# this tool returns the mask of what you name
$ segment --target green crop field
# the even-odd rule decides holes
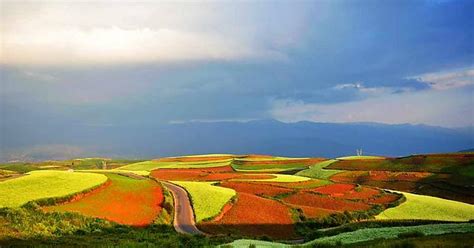
[[[254,171],[263,172],[276,172],[287,171],[300,170],[308,168],[310,162],[308,161],[312,158],[299,158],[277,157],[246,157],[242,158],[236,158],[232,161],[231,165],[236,171],[245,172],[256,172]]]
[[[252,244],[255,247],[275,247],[279,248],[288,247],[317,247],[327,245],[347,245],[374,240],[385,239],[395,239],[399,238],[399,235],[415,233],[427,236],[454,233],[470,233],[474,232],[474,223],[462,223],[460,224],[433,224],[417,226],[384,227],[378,228],[367,228],[339,234],[332,236],[319,238],[303,244],[295,245],[289,245],[281,243],[245,239],[237,240],[231,243],[221,246],[222,247],[228,246],[236,248],[250,247]]]
[[[196,222],[200,222],[218,215],[223,207],[230,199],[236,195],[236,192],[232,189],[217,186],[213,186],[211,182],[194,182],[176,181],[172,182],[176,184],[186,189],[186,190],[190,195],[196,218]]]
[[[30,172],[25,176],[5,181],[0,183],[0,207],[18,207],[30,201],[48,198],[65,197],[98,186],[107,181],[107,177],[104,175],[93,173],[68,172],[64,171],[50,171],[34,171]]]
[[[244,172],[257,172],[255,171],[262,172],[277,172],[291,170],[298,170],[307,168],[308,166],[304,164],[293,163],[289,164],[274,164],[252,165],[242,165],[234,163],[232,163],[232,167],[237,171]]]
[[[129,173],[134,174],[141,176],[148,176],[150,173],[150,171],[129,170],[114,169],[108,170],[102,170],[97,169],[93,170],[77,170],[75,171],[82,172],[86,172],[105,173],[121,173],[125,174]]]
[[[340,243],[345,244],[349,244],[373,240],[380,239],[394,239],[398,238],[398,235],[405,233],[413,233],[415,232],[422,233],[427,236],[432,235],[438,235],[450,233],[463,233],[474,232],[474,224],[470,223],[463,223],[461,224],[434,224],[418,226],[396,227],[370,228],[357,230],[353,232],[342,233],[334,236],[321,238],[307,243],[307,245],[324,244],[332,244],[334,245]]]
[[[299,172],[294,175],[309,177],[319,179],[328,179],[333,175],[343,171],[339,170],[335,170],[327,169],[324,168],[335,162],[337,161],[335,160],[328,160],[316,164],[305,170]]]
[[[122,167],[116,168],[120,170],[143,171],[149,171],[160,168],[169,168],[167,169],[174,168],[179,169],[179,168],[183,169],[188,168],[197,168],[216,167],[229,165],[232,159],[226,159],[222,160],[213,161],[195,162],[174,162],[152,161],[154,160],[140,162],[131,164]]]
[[[375,217],[377,219],[421,219],[434,220],[457,221],[468,221],[474,219],[474,205],[440,198],[401,192],[406,198],[406,202],[403,203],[396,207],[387,209]]]

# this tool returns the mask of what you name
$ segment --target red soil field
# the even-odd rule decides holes
[[[272,175],[259,174],[261,175],[255,174],[235,173],[218,173],[214,174],[210,174],[203,178],[207,181],[223,180],[227,180],[234,179],[232,180],[240,179],[238,180],[258,179],[271,179],[276,177]]]
[[[151,176],[158,179],[165,180],[173,180],[180,181],[178,180],[207,181],[218,181],[234,179],[271,179],[276,177],[271,175],[259,174],[252,174],[233,172],[221,172],[223,173],[215,172],[207,172],[206,170],[194,169],[159,169],[151,172]]]
[[[438,154],[416,155],[405,157],[396,158],[374,159],[341,160],[331,164],[326,168],[331,169],[354,170],[376,171],[374,170],[397,171],[429,172],[438,173],[443,173],[455,170],[456,167],[460,167],[472,165],[474,162],[474,153],[462,153],[456,154]]]
[[[307,159],[294,159],[274,160],[263,160],[249,161],[237,160],[233,162],[234,164],[245,165],[278,165],[295,164],[312,165],[328,159],[322,158],[309,158]]]
[[[314,207],[305,206],[297,205],[292,205],[293,207],[301,209],[303,211],[303,215],[307,218],[319,218],[327,216],[333,213],[337,213],[337,211]]]
[[[347,193],[347,192],[352,191],[355,189],[355,185],[349,184],[332,184],[330,185],[322,186],[315,189],[313,191],[333,196],[342,196]]]
[[[210,222],[199,224],[199,228],[206,232],[213,233],[237,233],[250,236],[261,236],[265,235],[273,238],[282,239],[289,239],[295,236],[293,221],[288,207],[276,201],[267,199],[250,194],[244,193],[238,193],[238,200],[230,210],[218,221]]]
[[[380,171],[347,171],[340,173],[336,174],[331,177],[331,180],[338,182],[353,182],[358,183],[356,182],[377,181],[396,181],[394,182],[403,181],[416,182],[431,176],[434,174],[427,172],[402,172]]]
[[[155,159],[152,161],[167,162],[207,162],[225,160],[234,158],[234,156],[204,156],[202,157],[185,157],[167,158],[163,158]]]
[[[394,194],[385,194],[379,197],[369,199],[368,203],[369,202],[371,204],[381,204],[385,205],[395,201],[402,197]]]
[[[122,224],[137,226],[144,226],[152,223],[161,211],[161,205],[164,199],[162,189],[159,184],[152,180],[138,180],[116,175],[107,175],[110,179],[110,185],[100,188],[87,194],[80,198],[61,205],[45,207],[44,210],[48,212],[56,211],[65,212],[78,212],[85,215],[105,219]]]
[[[307,192],[298,192],[298,193],[283,199],[284,202],[295,205],[313,207],[321,208],[330,210],[339,211],[346,211],[368,210],[370,207],[370,205],[361,202],[347,201],[330,197],[318,195],[313,193]]]
[[[234,189],[235,190],[240,193],[247,193],[257,195],[262,195],[271,197],[274,196],[287,193],[292,192],[292,190],[280,187],[279,187],[268,185],[257,184],[245,182],[224,182],[220,184],[220,186]]]
[[[359,199],[364,200],[372,198],[380,194],[381,192],[380,190],[372,188],[366,187],[360,187],[359,190],[355,190],[347,192],[343,197],[345,199]]]
[[[261,184],[276,186],[294,189],[305,189],[319,187],[321,184],[321,180],[315,179],[311,179],[311,180],[296,182],[288,182],[290,183],[282,182],[255,182]]]
[[[362,200],[367,200],[372,198],[380,194],[381,192],[380,190],[372,188],[360,186],[356,188],[355,185],[349,184],[331,184],[333,185],[328,185],[317,188],[311,191],[317,192],[323,194],[329,195],[332,197],[347,199]]]

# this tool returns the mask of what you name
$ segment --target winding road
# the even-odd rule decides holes
[[[195,224],[193,210],[190,200],[186,191],[182,188],[174,184],[167,182],[161,181],[171,192],[173,195],[175,208],[175,212],[173,224],[176,231],[180,233],[190,234],[194,234],[205,235],[197,228]]]

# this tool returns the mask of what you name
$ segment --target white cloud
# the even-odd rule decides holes
[[[229,18],[238,18],[238,16],[229,17],[210,3],[159,3],[147,2],[141,3],[100,1],[92,3],[78,2],[10,2],[1,2],[2,11],[0,29],[1,34],[0,63],[12,65],[52,65],[129,63],[207,60],[237,60],[241,59],[274,60],[283,60],[287,57],[277,49],[256,39],[257,29],[251,29],[252,25],[235,25]],[[271,37],[267,40],[280,40],[282,37]]]
[[[42,65],[67,63],[72,64],[97,63],[123,63],[162,61],[184,61],[205,59],[210,60],[229,60],[247,58],[282,58],[281,54],[269,51],[259,51],[245,44],[229,40],[224,40],[220,37],[209,34],[185,32],[164,29],[154,30],[148,28],[138,29],[124,29],[117,27],[110,28],[96,28],[89,30],[72,29],[64,30],[52,30],[36,32],[15,32],[7,34],[3,39],[3,55],[0,62],[6,64],[37,64]]]
[[[430,73],[423,74],[416,76],[408,77],[412,79],[416,79],[420,81],[425,82],[432,88],[438,90],[443,90],[462,87],[470,85],[474,85],[474,68],[464,68],[451,71],[446,71]]]
[[[331,88],[334,90],[356,90],[356,91],[364,94],[365,95],[375,95],[373,96],[384,94],[388,94],[398,92],[403,92],[410,91],[410,89],[408,88],[383,87],[367,87],[361,82],[354,82],[356,83],[339,84]]]
[[[287,122],[293,122],[305,120],[320,122],[376,122],[393,124],[408,123],[419,123],[452,127],[457,127],[474,125],[474,102],[472,90],[447,90],[443,91],[427,90],[429,91],[406,92],[398,94],[389,94],[354,102],[348,102],[332,104],[317,104],[307,103],[290,99],[273,101],[273,106],[270,113],[275,119]]]
[[[337,90],[350,89],[360,89],[364,87],[361,82],[357,82],[355,83],[339,84],[333,87],[333,89]]]

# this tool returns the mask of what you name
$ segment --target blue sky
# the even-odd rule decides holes
[[[151,125],[161,123],[199,121],[274,119],[286,122],[306,120],[318,122],[368,122],[425,124],[448,127],[474,126],[474,30],[474,1],[421,1],[276,1],[242,2],[238,1],[170,3],[103,1],[84,3],[73,1],[68,3],[60,1],[34,2],[1,1],[1,19],[2,49],[0,55],[1,90],[0,94],[2,123],[4,130],[20,129],[25,123],[35,123],[39,126],[53,124],[66,127],[71,124],[109,126],[126,124]]]

